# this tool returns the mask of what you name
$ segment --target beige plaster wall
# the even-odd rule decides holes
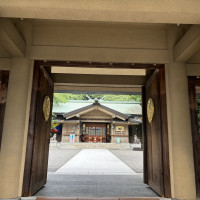
[[[22,21],[16,20],[16,27],[22,37],[30,47],[30,58],[38,60],[74,60],[79,61],[114,62],[121,62],[160,63],[168,63],[168,56],[166,34],[166,25],[160,24],[138,24],[130,23],[132,24],[113,23],[81,22],[47,21],[42,20],[36,21],[31,21],[26,19]],[[0,56],[6,56],[2,54],[0,50]]]
[[[36,46],[38,45],[43,46],[47,45],[52,46],[58,46],[81,47],[98,47],[121,48],[140,48],[163,49],[163,50],[167,48],[166,31],[165,32],[166,27],[163,25],[153,25],[131,24],[97,23],[75,22],[49,22],[42,21],[34,23],[33,45]]]
[[[11,56],[6,49],[2,46],[0,46],[0,57],[5,58],[10,58]]]
[[[111,131],[111,143],[117,143],[117,138],[120,138],[120,143],[129,143],[129,134],[128,125],[118,124],[117,125],[113,125],[113,127]],[[116,133],[116,126],[123,126],[124,128],[124,134],[123,136],[119,135],[115,135]]]
[[[195,199],[196,197],[195,177],[194,172],[194,165],[193,156],[192,141],[191,132],[190,113],[189,104],[188,89],[187,80],[186,67],[184,63],[177,63],[175,64],[171,64],[166,67],[167,71],[167,100],[168,102],[167,107],[168,115],[168,119],[169,127],[168,125],[169,134],[170,156],[171,183],[172,189],[172,197],[180,199]]]
[[[167,63],[167,46],[165,25],[151,25],[121,24],[117,24],[111,23],[107,24],[103,23],[70,22],[50,22],[40,21],[34,23],[33,45],[30,51],[30,57],[33,59],[60,60],[94,61],[105,62],[124,62]]]
[[[187,76],[200,76],[200,61],[199,64],[186,64]]]
[[[11,64],[11,59],[9,58],[0,58],[0,70],[10,70]]]
[[[63,123],[62,134],[62,142],[70,142],[70,136],[66,134],[66,130],[68,127],[69,126],[75,126],[75,133],[73,134],[77,135],[75,137],[75,142],[79,142],[79,130],[77,126],[80,124],[75,123],[77,124],[73,124]]]
[[[200,50],[197,52],[191,57],[187,60],[187,63],[192,64],[199,64],[200,62]]]
[[[26,144],[29,116],[30,101],[32,81],[32,75],[33,65],[31,64],[29,59],[23,58],[13,58],[11,63],[9,83],[8,90],[7,103],[6,107],[4,124],[2,142],[1,150],[0,155],[0,175],[1,179],[0,184],[0,198],[14,198],[21,195],[23,175],[25,155]]]
[[[11,0],[7,1],[0,1],[1,9],[1,16],[4,17],[27,18],[46,19],[73,20],[83,21],[116,22],[121,22],[158,23],[184,23],[188,24],[199,23],[200,4],[198,0],[175,0],[153,0],[149,1],[133,0],[109,0],[95,0],[95,4],[93,0],[84,0],[84,4],[82,0],[56,0],[48,0],[44,1],[40,0],[29,1],[19,0]]]
[[[129,143],[129,140],[128,136],[126,137],[115,136],[111,136],[111,143],[117,143],[117,138],[120,138],[120,143]]]

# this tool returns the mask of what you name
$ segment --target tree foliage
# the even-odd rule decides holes
[[[141,95],[117,95],[99,94],[81,94],[63,93],[54,93],[54,103],[56,104],[61,103],[65,103],[70,100],[81,100],[98,99],[103,99],[105,101],[134,101],[141,102]]]
[[[65,103],[69,100],[85,100],[89,99],[84,95],[86,94],[80,94],[64,93],[54,93],[54,97],[53,99],[54,103],[58,104],[59,103]]]
[[[105,96],[104,100],[107,101],[134,101],[141,102],[141,95],[105,95]]]

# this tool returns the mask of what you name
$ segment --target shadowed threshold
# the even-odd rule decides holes
[[[78,153],[61,167],[55,171],[48,173],[47,184],[39,191],[34,195],[37,197],[58,197],[79,198],[88,198],[92,199],[97,198],[105,198],[109,197],[112,198],[132,197],[145,198],[150,198],[159,197],[149,186],[143,183],[143,173],[136,173],[122,161],[109,151],[105,149],[84,149]],[[124,155],[123,151],[123,157],[132,157],[129,155]],[[133,166],[138,166],[134,164]]]
[[[45,196],[52,197],[98,197],[138,197],[159,197],[153,190],[146,185],[147,184],[142,183],[142,175],[106,175],[75,175],[53,174],[48,174],[48,179],[47,183],[39,192],[34,195],[37,197]]]

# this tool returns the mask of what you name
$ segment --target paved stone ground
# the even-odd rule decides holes
[[[47,180],[47,184],[34,196],[64,197],[158,197],[158,195],[151,190],[146,184],[143,184],[142,171],[143,166],[142,161],[143,160],[141,151],[123,150],[111,150],[111,152],[132,169],[138,173],[137,175],[80,175],[58,174],[53,173],[62,166],[78,153],[81,151],[79,150],[61,150],[51,149],[49,156],[49,168]]]
[[[110,150],[110,152],[111,152],[123,162],[132,169],[136,172],[139,173],[143,173],[143,151],[124,150]]]
[[[142,151],[124,150],[108,150],[111,152],[123,162],[137,173],[143,173],[143,153]],[[51,150],[50,148],[49,154],[48,171],[51,172],[55,172],[78,153],[82,150],[80,149],[70,149],[64,150],[56,149],[52,148]]]
[[[148,186],[142,183],[142,175],[99,175],[101,176],[95,175],[63,175],[48,174],[48,179],[47,183],[44,188],[37,193],[36,196],[62,197],[157,197],[157,194],[152,191]]]
[[[107,149],[83,149],[77,154],[69,161],[55,172],[57,174],[79,174],[84,175],[82,174],[89,175],[137,175],[134,171]]]

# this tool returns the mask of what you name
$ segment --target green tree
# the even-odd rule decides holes
[[[107,101],[134,101],[141,102],[141,95],[105,95],[105,96],[104,100]]]
[[[54,93],[54,97],[53,100],[55,104],[61,103],[65,103],[69,100],[86,100],[89,98],[85,95],[87,94],[80,94],[64,93]]]
[[[80,100],[97,99],[102,99],[106,101],[132,101],[141,102],[141,95],[117,95],[99,94],[81,94],[63,93],[54,93],[54,103],[56,104],[61,103],[65,103],[70,100]]]

